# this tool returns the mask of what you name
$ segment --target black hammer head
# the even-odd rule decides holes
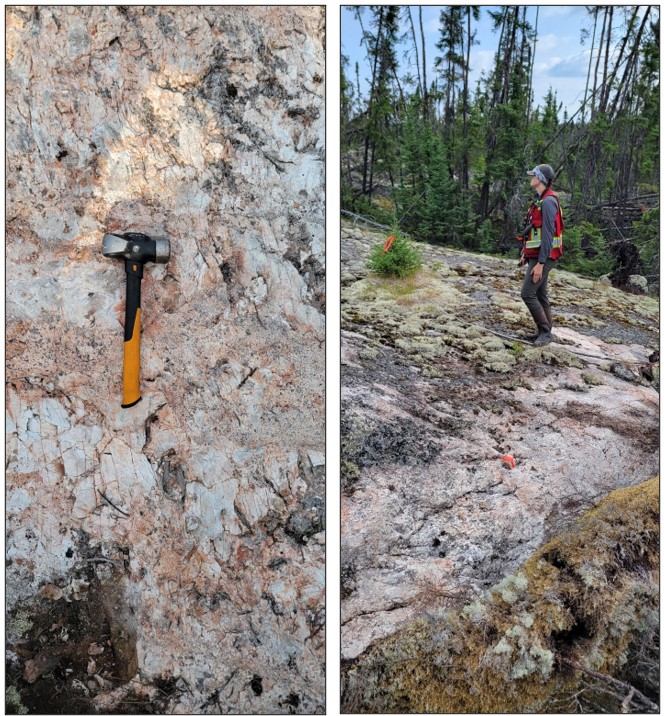
[[[119,258],[142,263],[150,262],[161,263],[166,263],[170,256],[170,244],[168,239],[162,238],[152,238],[144,234],[131,232],[120,234],[105,234],[102,243],[102,252],[104,256]]]

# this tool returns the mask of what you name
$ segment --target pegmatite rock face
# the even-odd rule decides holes
[[[9,651],[12,698],[30,711],[31,703],[85,697],[103,712],[126,700],[150,701],[172,713],[322,713],[324,700],[324,11],[319,7],[12,7],[7,10],[7,468]],[[101,256],[101,239],[108,232],[138,231],[170,238],[172,255],[166,265],[147,264],[142,289],[142,400],[133,408],[121,410],[125,274],[123,262]]]

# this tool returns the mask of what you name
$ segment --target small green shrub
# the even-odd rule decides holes
[[[405,278],[416,274],[423,266],[421,250],[406,236],[395,230],[390,236],[394,236],[394,240],[388,250],[385,250],[388,239],[385,244],[375,244],[372,248],[366,264],[369,269],[382,276]]]

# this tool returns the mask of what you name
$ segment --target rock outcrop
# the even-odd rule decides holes
[[[657,477],[641,484],[613,492],[583,518],[542,547],[513,574],[507,576],[482,597],[456,609],[440,610],[416,621],[375,645],[343,671],[342,709],[349,713],[658,713],[659,671],[659,487]],[[616,680],[610,672],[618,672],[621,678]]]
[[[415,277],[402,282],[369,275],[363,263],[372,243],[384,242],[384,236],[342,223],[342,649],[344,658],[355,659],[376,641],[425,612],[468,601],[504,579],[540,547],[612,490],[644,482],[658,472],[659,424],[658,364],[648,361],[658,342],[658,305],[652,298],[631,295],[558,269],[550,277],[556,342],[539,350],[509,337],[531,331],[531,320],[519,297],[522,275],[513,261],[422,245],[426,268]],[[501,459],[506,455],[514,457],[514,469]]]
[[[176,713],[316,713],[324,710],[324,9],[316,7],[39,7],[7,9],[7,532],[10,680],[17,708],[67,708],[73,698],[106,713],[137,700]],[[101,237],[106,231],[137,231],[170,237],[170,262],[147,267],[143,281],[142,401],[128,411],[121,408],[125,273],[121,264],[101,256]]]

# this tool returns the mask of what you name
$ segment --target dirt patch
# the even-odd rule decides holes
[[[100,568],[87,570],[57,584],[44,585],[36,596],[16,606],[7,615],[7,713],[56,714],[80,714],[97,712],[91,701],[97,694],[114,689],[131,680],[138,671],[136,636],[131,607],[124,602],[121,578],[112,574],[115,568],[103,563]],[[131,710],[126,713],[152,713],[152,711]]]
[[[385,463],[411,465],[417,463],[428,463],[433,461],[443,447],[435,442],[435,435],[423,427],[422,422],[417,420],[385,421],[369,420],[363,416],[354,415],[348,405],[342,405],[341,436],[343,458],[363,468]]]
[[[656,421],[653,421],[650,415],[641,413],[633,409],[629,411],[632,415],[640,421],[637,428],[633,421],[626,421],[623,416],[612,416],[611,414],[598,412],[595,406],[571,401],[565,405],[564,409],[558,410],[550,407],[550,412],[558,417],[577,421],[582,424],[590,425],[602,428],[607,428],[620,435],[633,441],[643,449],[650,451],[656,451],[659,444],[659,427]]]

